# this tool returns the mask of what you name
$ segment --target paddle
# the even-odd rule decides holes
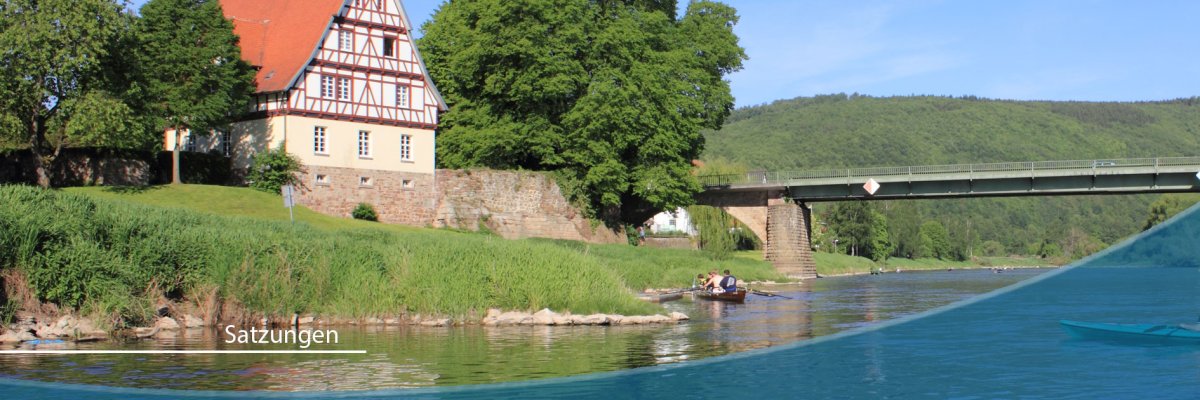
[[[683,293],[690,292],[702,289],[698,287],[693,287],[695,288],[690,288],[675,290],[664,292],[660,294],[668,294]]]
[[[770,292],[763,291],[755,289],[748,289],[750,293],[762,296],[769,297],[779,297],[787,299],[794,299],[790,297]]]

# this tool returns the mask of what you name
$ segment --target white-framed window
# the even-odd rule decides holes
[[[335,86],[336,86],[334,77],[329,75],[322,75],[320,82],[320,89],[321,97],[326,98],[334,98],[336,93]]]
[[[411,135],[404,134],[400,136],[400,159],[403,161],[412,161],[412,157],[411,144],[412,139]]]
[[[325,186],[323,185],[328,185],[330,184],[330,180],[328,176],[329,175],[321,174],[316,174],[315,177],[315,184]]]
[[[314,129],[313,150],[315,154],[320,154],[324,155],[329,153],[327,151],[326,136],[326,127],[319,126],[315,126]]]
[[[370,131],[358,131],[358,156],[361,158],[371,158],[371,152]]]
[[[220,144],[222,156],[223,155],[227,157],[231,156],[232,144],[232,139],[231,132],[220,132],[221,143]]]
[[[410,108],[410,94],[411,88],[407,85],[397,85],[396,90],[396,107],[401,108]]]
[[[350,100],[351,96],[351,82],[350,78],[343,77],[339,77],[337,80],[337,98],[340,100]]]
[[[383,37],[383,56],[388,57],[395,57],[396,51],[395,52],[396,43],[396,39],[389,37]]]
[[[194,135],[189,132],[187,135],[187,138],[185,142],[184,151],[195,152],[197,148],[197,144],[196,135]]]
[[[340,30],[338,34],[338,46],[339,50],[346,51],[353,51],[353,32],[348,29]]]
[[[364,187],[368,187],[373,186],[373,181],[371,177],[363,176],[358,177],[360,178],[359,185]]]
[[[415,182],[412,180],[408,179],[404,179],[403,181],[402,179],[402,188],[405,189],[410,189],[410,190],[415,188]]]

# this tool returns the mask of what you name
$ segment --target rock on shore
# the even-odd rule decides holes
[[[14,324],[4,327],[3,332],[0,336],[0,343],[16,343],[38,339],[53,339],[76,340],[102,338],[106,338],[108,333],[95,327],[94,323],[88,319],[70,315],[66,315],[52,321],[39,321],[29,316]]]
[[[687,315],[677,312],[666,315],[629,316],[611,314],[574,315],[569,312],[559,314],[546,308],[533,313],[516,311],[502,311],[498,309],[490,309],[479,323],[484,326],[559,326],[582,325],[598,326],[668,324],[679,323],[690,319]],[[39,322],[31,316],[11,325],[0,327],[0,343],[16,343],[38,339],[91,340],[102,340],[110,337],[110,333],[97,328],[92,321],[72,315],[66,315],[52,321]],[[409,315],[402,317],[351,319],[329,318],[306,315],[295,315],[288,324],[304,326],[319,325],[408,325],[428,327],[442,327],[476,323],[473,321],[461,321],[434,315]],[[177,317],[161,316],[150,327],[133,329],[136,336],[179,331],[186,329],[205,328],[209,326],[203,319],[190,314],[186,314]]]
[[[481,322],[485,326],[543,325],[634,325],[672,323],[677,323],[690,319],[685,315],[675,311],[668,315],[629,316],[606,314],[574,315],[568,312],[560,314],[548,309],[543,309],[534,313],[511,311],[506,312],[496,309],[489,309],[486,315]]]

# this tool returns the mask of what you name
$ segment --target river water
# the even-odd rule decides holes
[[[667,310],[687,313],[693,320],[680,325],[595,327],[581,326],[555,327],[336,327],[340,343],[312,349],[367,350],[366,355],[90,355],[48,356],[7,355],[0,364],[0,378],[151,388],[218,390],[258,390],[303,391],[390,389],[516,381],[636,368],[711,357],[809,339],[912,314],[985,293],[1043,273],[1048,269],[1017,269],[995,273],[989,270],[890,273],[885,275],[825,278],[794,285],[764,287],[789,298],[750,296],[744,305],[687,298],[664,305]],[[38,349],[295,349],[295,346],[233,345],[223,343],[225,336],[217,331],[196,331],[133,343],[103,343],[42,346]]]

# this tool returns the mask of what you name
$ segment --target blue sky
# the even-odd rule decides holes
[[[780,99],[841,92],[883,96],[921,94],[962,96],[967,95],[1004,99],[1045,100],[1130,101],[1159,100],[1200,95],[1200,1],[1182,0],[986,0],[843,1],[725,0],[738,9],[742,21],[734,28],[750,58],[743,70],[729,76],[738,106],[761,104]],[[419,26],[435,11],[441,0],[404,0],[413,23]]]

